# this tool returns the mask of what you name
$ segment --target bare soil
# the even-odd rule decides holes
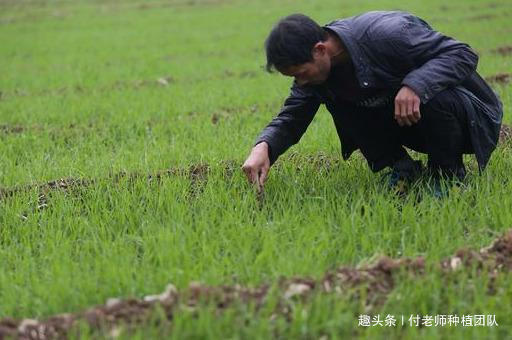
[[[506,46],[502,46],[497,48],[491,51],[494,53],[499,54],[503,56],[507,56],[512,55],[512,45],[508,45]]]
[[[71,86],[65,86],[57,88],[47,89],[43,89],[31,91],[24,89],[20,89],[18,88],[11,91],[5,91],[3,94],[6,99],[10,97],[42,96],[51,95],[82,94],[87,94],[95,92],[105,92],[115,90],[121,90],[132,89],[137,90],[149,87],[167,87],[176,81],[172,76],[165,75],[154,79],[146,79],[126,81],[115,81],[113,84],[103,85],[98,88],[86,88],[79,84]]]
[[[494,75],[486,77],[485,80],[490,83],[495,83],[501,85],[505,85],[509,83],[512,79],[512,75],[508,73],[499,73]]]
[[[14,134],[23,132],[26,129],[22,126],[16,125],[0,125],[0,134],[4,134],[6,135],[11,134],[15,133]]]
[[[512,129],[509,125],[503,124],[502,124],[499,137],[499,142],[502,143],[512,143]]]
[[[497,15],[493,14],[480,14],[482,15],[478,15],[467,18],[471,21],[478,21],[489,20],[493,19],[497,17]]]
[[[148,183],[159,182],[164,178],[175,176],[187,177],[193,182],[206,180],[210,168],[208,164],[198,163],[185,168],[181,167],[172,168],[150,174],[144,174],[136,172],[130,173],[122,172],[111,175],[107,178],[116,183],[123,179],[133,182],[140,179],[147,179]],[[22,192],[28,192],[37,189],[42,194],[46,194],[51,191],[57,190],[70,191],[77,188],[87,187],[99,182],[99,179],[73,178],[60,178],[62,179],[53,180],[45,183],[29,185],[18,186],[7,188],[0,188],[0,199],[11,197],[16,194]],[[228,162],[224,162],[226,168],[225,172],[232,174],[232,164]]]

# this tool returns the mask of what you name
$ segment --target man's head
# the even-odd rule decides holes
[[[331,61],[327,49],[328,33],[314,21],[310,18],[301,14],[293,14],[282,19],[275,25],[265,42],[265,46],[267,58],[267,62],[266,69],[270,72],[274,69],[287,76],[294,77],[298,85],[315,84],[319,84],[324,82],[328,78],[331,66]]]

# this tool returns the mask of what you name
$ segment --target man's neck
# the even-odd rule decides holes
[[[351,59],[346,48],[341,40],[335,33],[328,31],[328,38],[326,42],[327,46],[327,51],[331,59],[332,66],[334,66],[348,62]]]

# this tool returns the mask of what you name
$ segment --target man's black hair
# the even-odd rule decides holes
[[[310,18],[302,14],[292,14],[280,20],[273,28],[265,42],[265,47],[267,59],[267,63],[266,68],[268,72],[272,72],[272,69],[280,70],[288,67],[302,64],[313,60],[312,50],[316,43],[327,40],[328,35],[326,31]]]

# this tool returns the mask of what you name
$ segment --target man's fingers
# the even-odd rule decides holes
[[[417,120],[418,121],[419,121],[421,117],[420,108],[420,102],[419,100],[415,100],[414,102],[413,111],[415,116]]]
[[[262,168],[259,177],[259,181],[261,186],[263,186],[266,180],[268,173],[268,169],[266,168]]]
[[[411,124],[411,123],[408,116],[407,108],[407,104],[406,102],[402,102],[400,106],[401,118],[403,123],[402,126],[405,124],[405,125],[410,126]]]
[[[258,184],[259,179],[259,175],[257,170],[256,169],[252,169],[251,172],[250,182],[253,184]]]
[[[256,186],[258,193],[262,192],[264,184],[265,181],[268,173],[268,169],[264,170],[263,169],[259,171],[254,168],[250,167],[242,167],[242,169],[245,173],[250,183]]]
[[[246,175],[247,178],[250,183],[254,184],[256,181],[258,177],[257,176],[257,171],[253,168],[249,166],[243,166],[242,169]]]
[[[262,181],[261,180],[261,175],[259,179],[258,177],[258,179],[256,183],[256,188],[258,193],[262,193],[264,185]]]
[[[414,122],[412,115],[412,104],[408,99],[405,103],[404,101],[404,108],[406,120],[406,124],[409,126],[411,126],[415,123]]]
[[[413,99],[409,99],[407,102],[407,116],[410,122],[412,123],[416,123],[417,121],[413,111],[414,106]]]
[[[261,168],[258,178],[258,186],[257,188],[260,193],[263,191],[265,181],[266,181],[268,174],[269,168],[265,167]]]
[[[407,126],[411,126],[412,124],[410,114],[412,111],[412,107],[410,113],[408,106],[408,101],[404,101],[402,105],[402,113],[404,122]]]
[[[246,166],[243,166],[242,169],[244,172],[248,180],[251,181],[251,176],[252,178],[251,172],[251,168]]]
[[[403,126],[403,123],[401,117],[400,106],[397,99],[396,98],[394,103],[395,107],[395,119],[399,125],[399,126]]]
[[[404,126],[405,125],[410,126],[418,122],[421,117],[419,110],[420,102],[419,98],[413,90],[407,86],[403,86],[398,92],[395,98],[394,105],[395,103],[395,118],[400,126]]]
[[[242,169],[245,173],[248,180],[251,184],[256,185],[259,192],[261,192],[262,188],[267,176],[270,166],[270,161],[268,157],[268,144],[265,142],[257,144],[252,150],[251,153],[247,159],[243,164]]]

